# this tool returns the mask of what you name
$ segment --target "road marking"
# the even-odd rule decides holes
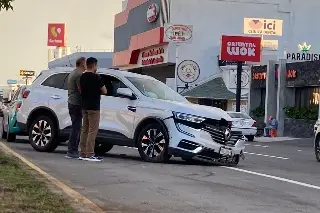
[[[289,160],[289,158],[284,157],[274,156],[263,154],[256,153],[244,152],[245,154],[254,155],[266,157],[274,158],[278,159]]]
[[[75,201],[87,206],[95,213],[105,213],[105,211],[99,207],[94,203],[90,200],[78,192],[72,189],[60,181],[44,171],[40,168],[10,148],[4,144],[5,143],[0,142],[0,148],[4,151],[11,154],[19,159],[31,168],[39,173],[49,180],[54,185],[62,190],[70,197]]]
[[[320,190],[320,186],[313,185],[306,183],[301,182],[289,179],[284,178],[271,175],[255,172],[247,170],[232,167],[222,166],[220,167],[225,168],[227,169],[241,172],[249,174],[255,175],[272,179],[278,180],[284,182],[290,183],[302,186],[314,189]]]
[[[245,146],[252,146],[256,147],[269,148],[269,146],[261,145],[245,144]]]

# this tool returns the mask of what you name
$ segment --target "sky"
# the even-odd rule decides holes
[[[46,0],[15,0],[13,6],[15,11],[6,11],[0,12],[0,59],[1,63],[0,74],[0,85],[5,85],[8,79],[19,79],[19,70],[23,69],[28,70],[34,70],[38,72],[48,67],[48,58],[47,33],[48,23],[66,23],[67,27],[68,45],[72,49],[79,45],[84,49],[112,50],[113,46],[113,35],[114,15],[120,12],[122,7],[122,0],[56,0],[52,1]]]

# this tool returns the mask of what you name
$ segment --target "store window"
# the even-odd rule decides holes
[[[295,106],[298,107],[306,107],[319,104],[319,98],[320,92],[319,87],[305,87],[301,88],[296,88],[295,93]]]

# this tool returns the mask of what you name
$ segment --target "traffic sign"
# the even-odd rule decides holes
[[[35,76],[35,71],[24,70],[20,70],[20,76]]]

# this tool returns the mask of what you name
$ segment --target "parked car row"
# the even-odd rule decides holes
[[[217,108],[193,104],[161,82],[151,77],[128,72],[105,69],[98,69],[99,73],[108,90],[108,95],[101,97],[101,118],[96,147],[96,152],[103,153],[110,151],[114,145],[123,146],[137,147],[140,155],[143,160],[151,162],[166,162],[173,156],[180,157],[185,160],[193,159],[211,162],[221,162],[237,166],[241,157],[244,157],[245,141],[244,133],[252,141],[256,130],[253,119],[242,114],[227,112]],[[71,128],[71,121],[68,114],[67,99],[67,78],[72,69],[64,67],[42,71],[30,87],[21,87],[7,105],[3,121],[1,134],[9,141],[14,140],[16,135],[28,135],[30,143],[35,150],[42,152],[53,152],[60,143],[67,141]]]

